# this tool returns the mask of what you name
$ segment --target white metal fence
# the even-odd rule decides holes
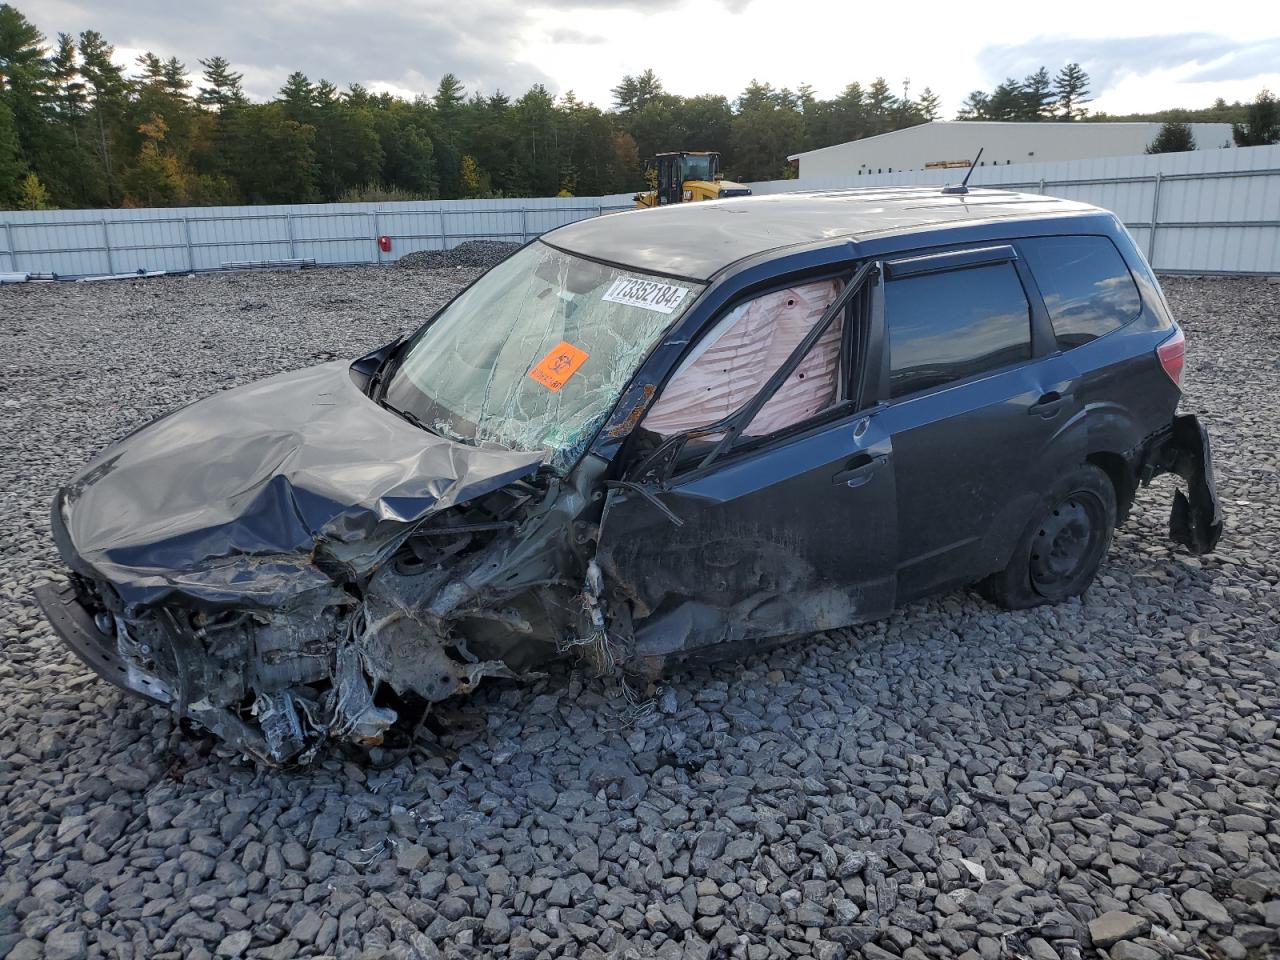
[[[450,248],[465,240],[490,239],[523,242],[566,223],[635,206],[630,194],[604,197],[381,203],[312,204],[192,208],[0,212],[0,270],[72,277],[155,271],[207,271],[235,264],[302,260],[326,265],[387,263],[413,251]],[[391,252],[382,252],[377,239],[391,237]]]
[[[1280,274],[1280,145],[1130,157],[980,167],[973,171],[969,184],[1035,192],[1086,202],[1113,211],[1122,219],[1156,270],[1169,273]],[[966,171],[956,169],[855,176],[831,180],[786,180],[751,184],[754,194],[860,186],[940,184],[959,181]]]
[[[77,211],[0,212],[0,270],[66,276],[85,276],[152,271],[198,271],[219,269],[231,263],[302,260],[323,264],[372,264],[392,262],[409,251],[449,248],[470,239],[527,240],[566,223],[633,207],[630,194],[605,197]],[[1280,274],[1280,145],[1122,158],[982,167],[974,171],[970,184],[1034,191],[1088,202],[1114,211],[1126,223],[1156,269],[1164,272]],[[963,170],[906,172],[818,181],[788,180],[751,184],[756,194],[843,187],[943,183],[960,179]],[[380,251],[378,237],[391,237],[391,252]]]

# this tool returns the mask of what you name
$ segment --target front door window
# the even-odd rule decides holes
[[[728,312],[687,356],[643,421],[643,428],[666,438],[724,419],[744,406],[763,386],[810,331],[843,288],[842,280],[831,278],[794,285],[750,300]],[[744,429],[743,436],[764,436],[814,416],[835,402],[838,394],[843,318],[837,316],[799,366]]]

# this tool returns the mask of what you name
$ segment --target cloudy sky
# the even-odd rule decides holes
[[[834,96],[851,80],[866,82],[882,74],[898,92],[907,80],[913,94],[928,85],[943,98],[944,116],[952,116],[970,89],[989,89],[1006,76],[1022,77],[1043,63],[1053,71],[1069,59],[1081,62],[1093,77],[1094,110],[1114,113],[1209,104],[1216,98],[1251,100],[1264,85],[1280,92],[1280,17],[1261,13],[1269,4],[1255,0],[1144,3],[1086,0],[1051,3],[963,2],[859,3],[854,0],[223,0],[214,4],[175,0],[10,0],[52,38],[56,33],[96,29],[115,45],[122,63],[147,49],[194,64],[201,57],[224,55],[244,74],[246,91],[257,100],[271,97],[291,70],[409,96],[432,89],[446,70],[460,75],[469,91],[521,93],[534,81],[606,107],[619,76],[653,67],[671,92],[737,94],[753,77],[790,88],[809,82],[821,96]]]

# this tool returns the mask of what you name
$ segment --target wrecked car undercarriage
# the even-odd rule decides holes
[[[906,259],[830,238],[739,268],[727,253],[692,260],[706,238],[690,235],[685,274],[650,273],[573,250],[574,229],[596,244],[600,225],[562,228],[569,250],[537,240],[482,277],[414,334],[354,362],[336,361],[261,380],[175,411],[109,446],[56,495],[52,534],[70,573],[67,585],[37,587],[37,599],[60,637],[102,678],[172,709],[265,764],[306,763],[329,741],[378,744],[396,722],[496,677],[523,678],[560,654],[581,655],[597,670],[654,678],[670,663],[878,618],[909,598],[1013,568],[1040,511],[1060,512],[1048,496],[1064,475],[1085,470],[1085,486],[1059,491],[1071,507],[1035,566],[1049,585],[1006,606],[1056,601],[1086,589],[1110,539],[1109,517],[1123,519],[1137,485],[1171,472],[1188,484],[1175,498],[1170,536],[1200,554],[1212,550],[1223,531],[1207,435],[1194,416],[1173,416],[1180,390],[1161,352],[1180,337],[1150,278],[1143,311],[1116,339],[1141,403],[1088,405],[1084,389],[1067,383],[1043,312],[1036,357],[974,384],[991,395],[967,411],[954,399],[949,430],[927,440],[890,399],[884,285],[1017,259],[1010,245]],[[987,448],[957,447],[961,414],[989,424],[993,409],[1012,414]],[[1080,224],[1132,247],[1113,217],[1080,207]],[[1115,486],[1110,515],[1096,495],[1096,476]],[[951,498],[973,497],[938,514],[940,473]],[[669,213],[648,211],[633,230],[649,231]],[[947,459],[946,471],[919,468],[924,455]]]

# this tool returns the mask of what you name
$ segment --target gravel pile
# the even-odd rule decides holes
[[[479,240],[464,242],[448,250],[425,250],[405,254],[396,261],[397,266],[418,269],[467,268],[487,269],[502,261],[522,245],[512,242]]]
[[[1146,490],[1087,601],[1019,613],[1000,612],[965,591],[913,604],[883,623],[821,636],[740,663],[706,667],[675,677],[646,717],[628,716],[602,683],[563,667],[530,687],[493,682],[442,715],[432,748],[411,756],[375,752],[376,765],[333,753],[302,774],[261,771],[212,741],[181,736],[166,712],[127,698],[96,679],[57,644],[29,598],[32,585],[59,574],[45,515],[52,488],[103,443],[163,410],[238,382],[375,346],[417,322],[473,274],[361,269],[12,288],[0,291],[4,354],[0,524],[0,953],[16,958],[401,957],[708,957],[1029,958],[1265,957],[1280,950],[1280,475],[1276,428],[1280,417],[1280,287],[1260,280],[1173,280],[1166,287],[1189,338],[1187,410],[1203,414],[1212,428],[1229,527],[1218,554],[1201,560],[1173,550],[1164,533],[1171,482]]]

